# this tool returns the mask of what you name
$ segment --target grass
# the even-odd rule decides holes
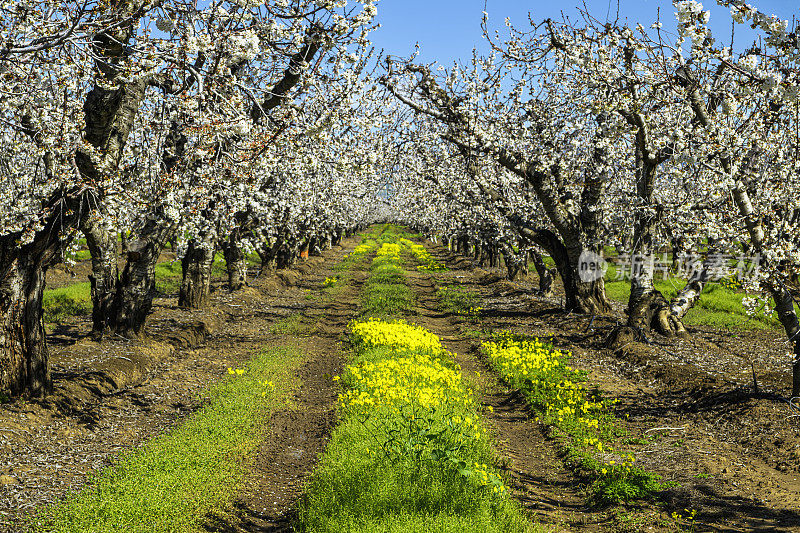
[[[361,296],[362,314],[374,316],[387,316],[401,314],[412,311],[414,304],[414,297],[412,292],[407,285],[399,283],[388,284],[374,283],[368,281],[365,285]]]
[[[449,313],[466,316],[470,318],[478,318],[482,309],[479,305],[481,300],[480,294],[466,289],[456,284],[451,284],[438,287],[436,292],[441,310]]]
[[[55,289],[45,290],[43,298],[43,307],[44,319],[45,323],[59,324],[69,317],[89,315],[92,308],[89,282],[80,282],[64,287]]]
[[[91,252],[87,249],[80,249],[72,253],[67,253],[67,258],[72,261],[77,262],[89,261],[91,258]]]
[[[304,357],[297,347],[280,347],[261,351],[243,369],[231,369],[223,382],[207,391],[207,403],[184,423],[168,433],[156,438],[140,449],[125,456],[116,464],[98,474],[87,489],[46,510],[32,521],[31,528],[35,531],[70,532],[174,532],[197,531],[209,513],[224,512],[244,478],[246,460],[256,449],[265,431],[264,420],[269,419],[270,413],[284,405],[295,384],[294,371]]]
[[[341,378],[344,393],[340,397],[341,423],[334,431],[320,465],[308,483],[299,511],[298,532],[461,532],[465,531],[510,532],[533,530],[535,526],[527,522],[515,501],[509,496],[492,464],[493,455],[470,393],[461,381],[458,367],[433,336],[439,349],[404,344],[403,332],[411,328],[404,324],[382,323],[384,332],[375,337],[385,340],[392,337],[391,329],[401,330],[391,340],[394,347],[366,342],[354,334],[356,359]],[[418,341],[424,334],[411,333]],[[377,322],[366,322],[367,329]]]
[[[719,283],[707,283],[700,298],[695,305],[684,318],[684,324],[691,325],[711,326],[722,329],[735,330],[762,330],[769,329],[782,331],[782,326],[778,320],[777,315],[767,316],[760,314],[756,316],[749,316],[746,312],[742,303],[745,293],[734,289],[728,288]],[[605,287],[607,296],[611,299],[627,303],[630,293],[630,280],[613,281],[616,276],[616,269],[614,265],[610,265],[606,275]],[[679,278],[673,278],[666,280],[655,280],[654,285],[656,289],[662,293],[667,300],[671,300],[686,284],[686,280]]]
[[[374,262],[371,270],[370,281],[374,284],[398,284],[406,282],[406,277],[403,269],[399,266],[393,263],[382,263]]]
[[[296,313],[281,319],[270,325],[269,330],[270,334],[275,335],[306,336],[313,334],[314,328],[302,323],[302,314]]]
[[[171,262],[158,263],[155,268],[155,283],[156,291],[164,295],[172,295],[177,293],[180,287],[182,279],[182,269],[181,262],[176,260]]]
[[[406,283],[406,279],[402,268],[400,255],[401,247],[391,242],[383,242],[371,264],[371,273],[363,289],[361,297],[362,314],[373,316],[388,316],[406,313],[412,310],[414,305],[414,295]],[[382,239],[387,237],[385,230]]]

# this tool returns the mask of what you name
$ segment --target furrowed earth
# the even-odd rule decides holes
[[[545,531],[800,531],[800,414],[784,399],[792,379],[780,333],[770,330],[723,330],[707,326],[690,326],[688,338],[653,337],[649,343],[632,343],[615,352],[605,347],[605,338],[624,318],[624,304],[618,302],[610,316],[582,316],[562,311],[558,285],[553,297],[540,297],[535,273],[510,283],[499,269],[486,269],[436,243],[416,239],[445,270],[420,269],[410,256],[403,259],[404,276],[414,298],[411,307],[394,314],[437,335],[446,349],[454,353],[461,372],[479,404],[504,484],[528,521]],[[55,391],[43,399],[0,404],[0,533],[36,528],[30,518],[92,486],[100,472],[185,423],[207,405],[209,386],[224,380],[262,349],[291,345],[304,354],[288,383],[288,398],[264,420],[253,452],[244,460],[245,474],[222,506],[196,520],[197,531],[289,531],[302,528],[298,514],[307,487],[339,421],[337,376],[342,373],[353,355],[346,331],[352,320],[368,318],[361,309],[374,249],[361,260],[342,263],[367,237],[358,236],[286,270],[254,276],[244,290],[228,293],[220,276],[215,281],[211,304],[203,310],[178,309],[173,293],[158,298],[142,340],[113,339],[91,340],[88,316],[71,317],[48,329]],[[592,496],[591,477],[569,457],[567,438],[530,405],[524,394],[508,385],[493,369],[480,345],[502,330],[549,340],[555,349],[571,353],[570,366],[586,372],[586,389],[613,402],[619,440],[636,458],[636,466],[661,477],[661,489],[640,500],[599,501]],[[473,310],[450,311],[442,303],[442,286],[472,294]],[[74,277],[63,270],[50,275],[48,287],[66,287],[83,277],[85,266],[77,265]]]

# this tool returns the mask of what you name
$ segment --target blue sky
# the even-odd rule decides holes
[[[468,61],[474,46],[483,49],[480,25],[481,14],[484,9],[484,0],[379,0],[378,5],[378,20],[383,26],[371,35],[374,44],[391,55],[407,56],[413,51],[416,41],[421,45],[420,61],[427,63],[437,61],[448,64],[457,59]],[[531,12],[533,20],[539,21],[545,18],[561,18],[561,11],[573,18],[577,13],[578,0],[487,0],[486,7],[492,27],[503,30],[505,17],[509,17],[516,27],[527,25],[527,13]],[[654,21],[660,8],[664,29],[674,29],[674,8],[669,0],[619,0],[620,19],[643,23],[647,28]],[[767,14],[774,14],[791,21],[793,16],[800,18],[800,2],[796,0],[752,0],[748,2]],[[701,2],[712,12],[711,26],[715,34],[728,40],[730,35],[730,19],[727,9],[718,7],[714,0]],[[616,17],[617,0],[585,0],[590,12],[596,19],[605,20],[607,12],[612,20]],[[752,38],[738,26],[737,31],[737,49],[751,42]]]

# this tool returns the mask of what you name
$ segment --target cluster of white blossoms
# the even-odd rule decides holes
[[[231,48],[229,60],[230,64],[237,64],[243,61],[250,61],[256,58],[261,51],[261,47],[259,39],[255,32],[251,30],[246,30],[240,34],[236,34],[231,36],[228,43]]]
[[[320,227],[351,227],[372,215],[368,185],[375,181],[366,169],[378,159],[370,136],[371,118],[354,128],[357,105],[353,103],[369,85],[363,72],[375,10],[374,1],[365,1],[360,9],[344,2],[284,1],[224,1],[205,7],[181,0],[156,3],[135,22],[128,53],[116,60],[115,74],[104,74],[95,60],[90,37],[116,16],[114,5],[98,1],[82,12],[58,0],[37,0],[29,11],[19,10],[8,0],[0,0],[6,18],[0,18],[0,38],[13,52],[0,60],[3,76],[0,103],[5,118],[0,129],[0,237],[11,235],[15,246],[31,242],[60,208],[59,195],[77,191],[91,191],[98,216],[110,227],[133,230],[154,219],[173,226],[182,237],[213,229],[224,236],[239,224],[236,213],[262,210],[266,233],[289,227],[298,234]],[[131,130],[123,133],[119,156],[107,162],[86,133],[103,129],[85,124],[86,99],[93,86],[110,92],[123,87],[128,95],[136,84],[145,84],[142,98],[129,103]],[[74,163],[78,150],[93,161],[100,174],[83,176]],[[301,76],[284,93],[272,94],[288,71]],[[307,49],[311,60],[325,59],[313,71],[311,61],[291,62],[294,54]],[[329,156],[338,151],[352,152],[348,166]],[[66,246],[76,233],[73,226],[62,228]],[[294,182],[300,189],[282,186]],[[67,37],[58,42],[61,29]]]
[[[751,71],[755,71],[758,67],[760,63],[760,58],[756,55],[751,54],[743,56],[739,59],[738,64],[743,67]]]

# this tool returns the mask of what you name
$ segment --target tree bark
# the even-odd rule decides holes
[[[14,246],[7,235],[0,243],[3,248],[0,283],[0,391],[13,398],[25,394],[37,396],[51,392],[52,388],[48,349],[45,339],[42,304],[45,281],[45,263],[42,257],[48,250],[42,250],[38,242],[7,253],[7,247]]]
[[[776,311],[789,341],[793,348],[794,359],[792,365],[792,398],[800,397],[800,323],[794,308],[794,301],[790,292],[783,286],[772,286],[771,289],[772,296],[776,303]]]
[[[186,308],[202,308],[207,305],[210,294],[211,274],[214,257],[213,239],[206,237],[201,240],[193,239],[189,242],[187,250],[182,260],[182,281],[179,294],[178,306]]]
[[[90,252],[92,265],[92,272],[89,276],[92,306],[92,337],[100,339],[109,326],[116,289],[118,276],[116,231],[101,223],[97,218],[88,217],[81,223],[81,230],[85,237]]]
[[[581,256],[584,251],[580,244],[567,248],[553,232],[545,229],[534,229],[522,227],[521,235],[532,243],[543,248],[554,261],[565,290],[565,310],[585,314],[599,314],[609,311],[611,307],[605,293],[604,281],[602,277],[585,280],[581,278]]]
[[[308,246],[308,253],[309,257],[312,256],[320,256],[320,251],[318,243],[319,243],[319,239],[315,236],[312,236],[309,241]]]
[[[125,145],[149,83],[147,77],[137,77],[130,81],[121,82],[118,78],[121,70],[119,65],[128,53],[127,48],[137,31],[139,18],[144,15],[142,1],[121,1],[108,5],[108,16],[118,22],[92,36],[92,46],[95,56],[96,82],[87,95],[83,107],[85,127],[84,138],[93,150],[79,146],[75,155],[75,162],[79,173],[91,183],[103,183],[108,175],[117,172]],[[103,191],[98,189],[81,222],[81,229],[86,237],[92,260],[91,286],[93,335],[101,337],[108,324],[110,307],[115,294],[117,275],[116,231],[105,225],[97,215],[103,215]],[[103,78],[105,83],[98,83]]]
[[[554,276],[557,272],[557,269],[548,269],[539,250],[531,250],[531,255],[539,280],[539,290],[541,295],[545,297],[549,297],[553,295],[553,288],[552,288]]]
[[[255,250],[258,254],[261,262],[261,266],[257,276],[260,276],[265,271],[273,271],[276,267],[277,246],[266,241],[261,241]]]
[[[787,289],[785,285],[777,280],[771,280],[767,287],[776,303],[776,310],[787,337],[794,349],[794,360],[792,366],[792,397],[800,397],[800,324],[793,303],[792,295]],[[733,197],[740,214],[744,219],[753,250],[758,256],[763,257],[764,242],[765,234],[761,220],[754,209],[745,185],[741,180],[737,180],[733,191]],[[730,167],[726,165],[725,171],[730,172]]]
[[[648,145],[648,127],[643,117],[637,112],[621,112],[630,124],[637,128],[634,145],[636,166],[636,188],[639,204],[635,216],[632,255],[631,290],[628,305],[628,314],[627,327],[632,328],[634,338],[638,339],[651,330],[666,336],[687,334],[679,317],[671,313],[669,303],[654,286],[654,271],[653,239],[654,229],[660,215],[659,208],[653,204],[653,197],[657,167],[671,156],[671,152],[665,148],[654,154],[650,152]]]
[[[138,234],[138,239],[129,242],[125,266],[118,282],[110,315],[109,325],[111,330],[125,337],[131,338],[140,336],[152,307],[152,302],[155,295],[155,269],[158,259],[174,230],[173,224],[160,224],[150,219]]]
[[[228,278],[228,287],[230,292],[241,290],[247,283],[248,265],[241,244],[235,231],[234,231],[229,238],[223,245],[223,253],[226,263]]]

